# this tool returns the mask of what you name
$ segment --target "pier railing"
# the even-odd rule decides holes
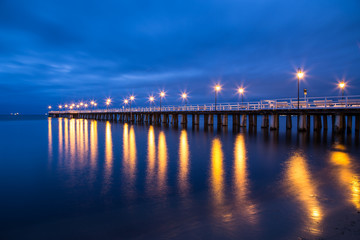
[[[356,95],[352,96],[341,96],[300,98],[299,102],[297,98],[290,98],[269,100],[265,100],[250,102],[220,103],[215,105],[214,103],[204,104],[171,105],[159,107],[160,106],[138,107],[133,107],[130,109],[130,107],[102,109],[81,109],[57,111],[52,111],[49,113],[80,113],[103,112],[169,112],[201,111],[227,111],[256,110],[297,109],[298,107],[301,109],[326,109],[333,108],[331,109],[344,108],[360,108],[360,95]]]

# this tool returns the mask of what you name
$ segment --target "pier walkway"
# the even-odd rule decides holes
[[[62,117],[104,120],[134,123],[165,124],[179,125],[177,124],[187,125],[189,116],[191,115],[192,125],[196,126],[200,124],[200,116],[202,116],[204,127],[214,126],[214,118],[216,118],[216,124],[220,126],[228,126],[228,117],[232,118],[233,127],[257,127],[257,117],[262,116],[261,128],[270,128],[270,130],[275,130],[279,129],[279,115],[286,115],[286,128],[291,130],[292,126],[291,116],[298,116],[297,127],[299,131],[308,131],[310,128],[310,122],[313,118],[313,129],[317,131],[328,128],[328,117],[332,116],[332,127],[334,131],[340,132],[344,130],[351,131],[354,117],[355,132],[360,130],[360,95],[353,96],[317,97],[305,98],[301,98],[299,102],[296,98],[285,99],[263,100],[255,102],[244,102],[212,104],[206,104],[167,106],[131,107],[100,109],[79,109],[73,110],[51,111],[48,113],[50,117]]]

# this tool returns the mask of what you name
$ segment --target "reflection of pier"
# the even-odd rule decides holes
[[[230,117],[234,127],[248,127],[249,129],[257,127],[257,118],[261,115],[261,128],[275,130],[279,130],[279,115],[286,115],[286,128],[291,130],[292,126],[291,116],[297,116],[298,131],[309,131],[310,127],[310,120],[312,117],[314,131],[319,131],[328,128],[328,117],[332,116],[332,127],[334,131],[341,132],[345,130],[351,131],[353,127],[353,117],[355,120],[355,131],[359,131],[360,127],[360,96],[352,96],[350,97],[310,98],[299,102],[299,109],[297,100],[290,99],[270,100],[256,102],[240,103],[219,104],[215,106],[214,104],[192,105],[177,106],[151,107],[128,108],[124,109],[88,110],[50,111],[48,116],[55,117],[59,117],[80,118],[135,123],[163,124],[180,125],[187,125],[189,117],[191,117],[192,125],[196,126],[200,125],[200,117],[204,127],[212,127],[215,119],[217,125],[227,127]]]

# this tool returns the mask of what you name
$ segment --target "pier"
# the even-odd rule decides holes
[[[297,100],[298,99],[286,99],[264,100],[254,102],[188,105],[123,108],[101,109],[86,109],[55,111],[49,111],[49,117],[61,117],[91,119],[131,123],[143,123],[160,125],[187,126],[190,120],[193,127],[203,124],[204,128],[213,127],[215,123],[217,126],[228,127],[230,118],[234,128],[245,128],[252,129],[257,128],[258,119],[261,118],[261,129],[279,130],[279,116],[286,116],[286,129],[292,129],[292,117],[297,117],[297,130],[301,132],[310,131],[310,121],[313,121],[313,131],[327,130],[329,125],[328,118],[331,118],[331,127],[334,132],[342,132],[346,131],[351,132],[354,127],[357,133],[360,129],[360,95],[355,96],[337,97],[316,97]]]

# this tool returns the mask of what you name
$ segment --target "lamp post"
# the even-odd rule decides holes
[[[181,94],[181,96],[185,104],[185,108],[186,110],[187,100],[188,97],[187,92],[186,94],[185,92]]]
[[[109,97],[106,101],[106,109],[108,112],[108,106],[110,105],[111,101],[111,100]]]
[[[133,102],[135,98],[132,94],[132,96],[130,96],[130,121],[134,120],[132,118],[132,100]]]
[[[300,79],[302,79],[304,77],[304,73],[302,72],[301,68],[298,68],[297,74],[298,80],[298,110],[300,106],[299,103],[299,93]]]
[[[91,108],[91,113],[93,110],[95,102],[93,101],[90,102]]]
[[[344,99],[344,90],[346,86],[345,82],[340,82],[339,85],[338,85],[341,90],[342,94],[342,99]]]
[[[221,87],[218,83],[215,87],[215,111],[217,111],[217,94],[221,89]]]
[[[127,105],[129,101],[127,100],[129,99],[124,99],[124,104]]]
[[[244,89],[244,87],[243,89],[242,87],[238,89],[238,93],[241,95],[242,103],[243,103]]]
[[[151,96],[149,97],[150,107],[150,112],[151,110],[151,106],[154,102],[154,100],[155,100],[153,96]]]
[[[166,92],[162,91],[160,93],[160,113],[162,110],[161,106],[162,107],[161,105],[162,103],[162,98],[165,97],[165,93]]]

